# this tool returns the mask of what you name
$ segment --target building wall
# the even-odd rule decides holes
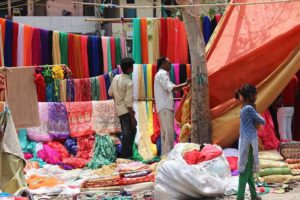
[[[85,21],[86,17],[84,16],[27,16],[23,17],[15,16],[13,20],[19,23],[30,25],[36,27],[42,28],[50,30],[77,33],[87,34],[91,33],[95,34],[96,30],[95,22],[87,22]]]
[[[74,0],[47,0],[47,5],[46,3],[47,9],[47,15],[50,16],[62,16],[63,10],[66,10],[71,12],[72,14],[72,16],[82,16],[83,14],[83,6],[81,5],[73,4],[72,1]],[[82,0],[81,0],[77,0],[75,1],[82,2]]]
[[[125,3],[128,1],[124,0],[120,0],[120,5],[128,5],[128,6],[132,5],[141,6],[145,5],[147,6],[151,6],[153,5],[152,1],[144,0],[135,0],[135,4],[129,4]],[[148,8],[150,9],[137,9],[137,17],[157,17],[155,16],[153,16],[153,8]],[[159,7],[156,12],[158,17],[159,16],[161,16],[161,13]],[[123,16],[124,16],[124,13],[122,8],[120,11],[120,15]],[[160,5],[161,0],[157,0],[157,5]]]

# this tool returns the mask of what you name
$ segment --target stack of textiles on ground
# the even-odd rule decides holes
[[[296,181],[300,181],[300,153],[299,155],[300,149],[300,142],[284,142],[286,143],[281,143],[280,150],[281,154],[284,158],[286,163],[287,163],[292,175],[293,175],[293,179]]]
[[[284,158],[275,150],[271,150],[269,151],[263,151],[259,152],[259,163],[260,169],[258,174],[259,178],[262,182],[271,183],[287,183],[293,181],[293,176],[291,175],[291,171],[288,166],[288,164],[284,162]]]
[[[93,191],[118,190],[116,191],[123,190],[127,191],[148,190],[153,190],[153,187],[155,179],[155,172],[157,165],[157,163],[150,165],[143,164],[142,162],[136,162],[129,160],[121,159],[117,159],[116,163],[110,165],[106,165],[99,169],[92,172],[99,177],[97,178],[92,178],[85,181],[83,183],[81,186],[81,191]]]
[[[46,30],[26,25],[21,24],[0,18],[0,22],[2,33],[2,38],[4,46],[4,54],[5,66],[9,67],[14,66],[27,66],[51,64],[65,64],[69,66],[72,71],[75,78],[84,78],[96,76],[112,71],[120,62],[122,58],[126,57],[126,42],[124,37],[106,37],[92,36],[78,35],[70,33]]]
[[[39,162],[39,166],[42,166],[46,163],[58,165],[66,169],[81,168],[87,166],[92,169],[100,167],[105,164],[111,163],[115,161],[117,155],[116,150],[116,145],[120,144],[118,137],[114,135],[121,131],[119,120],[115,111],[114,102],[112,100],[108,101],[78,102],[56,103],[39,103],[40,121],[40,126],[19,130],[19,139],[26,159]]]

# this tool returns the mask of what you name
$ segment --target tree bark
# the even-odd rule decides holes
[[[192,92],[191,115],[191,121],[192,125],[191,136],[191,142],[200,144],[205,143],[211,143],[212,140],[211,135],[210,112],[209,101],[209,89],[207,67],[206,63],[205,48],[205,44],[202,32],[202,28],[200,25],[199,7],[191,7],[187,8],[182,8],[182,11],[186,29],[191,59],[192,71]],[[196,4],[201,3],[201,0],[177,0],[177,4]]]

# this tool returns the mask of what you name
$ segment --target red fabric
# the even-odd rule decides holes
[[[176,56],[178,59],[178,63],[185,64],[189,62],[188,49],[188,44],[187,35],[184,22],[183,22],[179,20],[176,21],[179,21],[178,28],[178,34],[177,41],[178,39],[176,50]]]
[[[13,23],[13,41],[12,46],[13,44],[12,49],[12,62],[13,66],[17,66],[17,54],[18,38],[18,25],[19,27],[18,23],[14,22]]]
[[[71,71],[73,75],[73,78],[76,78],[75,69],[75,63],[74,58],[75,56],[73,55],[77,55],[77,52],[74,52],[74,34],[68,34],[68,64]]]
[[[81,83],[81,79],[74,79],[74,98],[75,102],[83,101],[82,100],[82,96]]]
[[[81,44],[82,44],[81,40],[81,36],[79,35],[75,35],[73,36],[74,46],[74,52],[73,57],[75,58],[74,61],[75,61],[74,66],[74,73],[72,70],[72,72],[76,78],[82,78],[83,76],[83,66],[82,55],[82,51]]]
[[[27,160],[31,159],[32,157],[33,159],[33,155],[30,153],[24,153],[24,158]]]
[[[35,76],[34,81],[36,85],[37,91],[38,101],[41,102],[45,102],[46,100],[46,85],[44,81],[44,77],[40,74],[36,74],[35,73],[34,78]]]
[[[189,151],[184,154],[184,160],[190,165],[197,164],[200,162],[211,160],[221,155],[222,153],[222,151],[213,145],[209,144],[207,144],[201,151],[195,150]]]
[[[78,149],[77,154],[77,158],[82,158],[88,160],[90,160],[93,156],[93,150],[95,141],[95,137],[94,135],[90,135],[88,136],[83,136],[78,138],[77,141]]]
[[[153,133],[151,137],[151,140],[153,144],[156,144],[157,142],[158,137],[159,139],[160,133],[160,126],[158,116],[156,109],[156,107],[154,103],[153,105],[153,110],[154,108],[153,117]]]
[[[271,150],[278,149],[279,145],[280,145],[280,141],[277,139],[272,118],[268,110],[262,114],[262,117],[265,119],[266,123],[259,131],[258,129],[258,135],[260,138],[265,148],[265,150]]]
[[[238,169],[238,157],[226,157],[227,160],[229,164],[230,170],[233,171]]]
[[[140,22],[141,38],[141,42],[143,46],[142,51],[142,63],[143,63],[147,64],[148,62],[148,41],[147,24],[147,19],[145,18],[141,18]]]
[[[66,108],[68,113],[68,117],[70,132],[71,137],[77,137],[90,135],[94,133],[91,120],[92,120],[92,102],[90,101],[88,102],[67,102],[63,104],[67,107]]]
[[[112,69],[115,69],[116,67],[116,48],[115,39],[114,37],[110,37],[110,51],[111,55]]]
[[[282,104],[285,105],[295,105],[296,97],[296,92],[298,83],[298,79],[296,75],[291,79],[291,80],[284,90],[283,89],[282,96]]]
[[[167,57],[170,59],[171,63],[174,63],[175,59],[175,47],[176,49],[175,42],[175,30],[174,19],[172,18],[167,18],[167,30],[168,34],[167,43]]]
[[[69,158],[70,156],[70,155],[65,147],[65,146],[60,143],[56,141],[51,141],[53,142],[47,142],[46,144],[53,149],[54,149],[60,154],[61,158]]]
[[[40,65],[41,63],[41,50],[40,33],[40,29],[36,28],[36,30],[35,28],[33,32],[32,43],[32,65]]]
[[[92,100],[91,85],[91,80],[88,78],[84,79],[81,79],[80,82],[82,95],[80,96],[82,96],[81,100],[84,101],[90,101]]]
[[[215,16],[217,23],[219,22],[222,16],[220,15],[222,14],[216,14]]]
[[[96,77],[98,78],[99,86],[100,94],[99,92],[100,96],[100,100],[107,100],[106,85],[105,79],[103,75]]]
[[[166,57],[167,55],[167,50],[168,38],[167,23],[167,19],[163,18],[161,18],[160,21],[160,27],[159,36],[160,52],[160,56]]]
[[[84,78],[88,78],[89,76],[89,72],[88,57],[88,50],[87,46],[88,42],[88,36],[81,36],[82,44],[82,54],[83,70],[83,76]]]
[[[32,27],[27,25],[24,25],[24,38],[23,42],[24,48],[24,66],[31,66],[32,64],[32,44],[33,36],[33,32],[35,28]]]
[[[70,166],[74,168],[84,168],[87,164],[89,161],[85,159],[79,158],[64,158],[63,161],[63,163]]]
[[[147,182],[155,182],[155,177],[154,173],[151,173],[147,175],[142,177],[132,178],[121,178],[120,182],[122,186],[123,185],[127,185],[140,183]]]

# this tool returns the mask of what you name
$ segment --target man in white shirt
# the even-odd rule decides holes
[[[174,141],[174,105],[173,92],[177,91],[181,91],[181,89],[189,84],[191,80],[187,80],[186,82],[179,85],[176,85],[170,81],[169,73],[171,68],[171,64],[169,58],[161,57],[158,61],[157,65],[159,70],[156,74],[154,80],[154,92],[156,107],[158,114],[160,123],[161,135],[161,143],[162,155],[168,154],[173,147]]]
[[[134,61],[130,58],[124,58],[121,63],[121,67],[123,74],[117,75],[114,78],[109,89],[108,94],[114,99],[115,103],[116,111],[119,117],[122,131],[123,135],[122,142],[122,151],[120,157],[125,158],[130,158],[132,155],[132,148],[136,132],[136,123],[135,114],[132,108],[133,106],[133,83],[129,75],[133,72],[133,67]]]

